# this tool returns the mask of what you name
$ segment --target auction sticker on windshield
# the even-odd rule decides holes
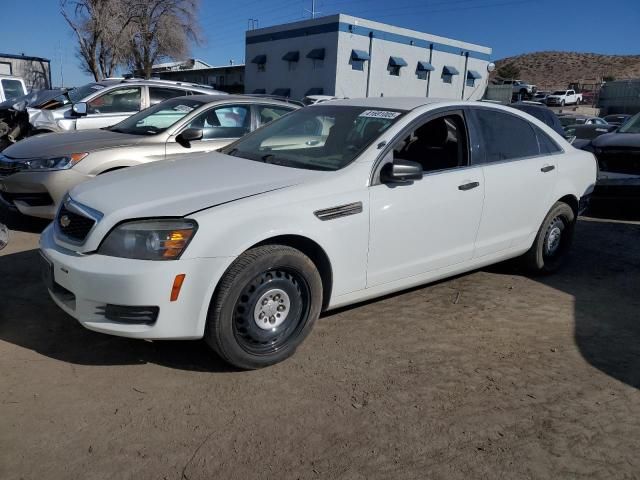
[[[358,115],[361,117],[377,118],[388,119],[394,119],[402,113],[394,111],[372,110],[367,110]]]

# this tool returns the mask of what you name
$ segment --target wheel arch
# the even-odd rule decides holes
[[[579,207],[579,201],[575,195],[571,194],[567,194],[557,200],[557,202],[560,202],[568,204],[572,209],[577,218],[578,215]]]
[[[331,296],[333,283],[333,271],[329,257],[324,249],[315,241],[305,236],[293,234],[287,234],[267,238],[249,247],[249,249],[261,246],[275,244],[288,246],[297,249],[309,257],[316,266],[321,277],[323,290],[323,294],[322,311],[326,310],[329,304]]]

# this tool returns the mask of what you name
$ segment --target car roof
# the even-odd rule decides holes
[[[209,103],[216,102],[216,101],[233,102],[258,103],[264,104],[266,103],[275,105],[290,106],[298,107],[298,104],[284,100],[276,99],[268,97],[259,97],[240,95],[218,94],[198,94],[185,97],[187,98]]]
[[[337,99],[331,101],[331,106],[353,106],[360,107],[383,108],[409,111],[425,105],[441,103],[451,103],[450,99],[431,98],[421,97],[369,97],[365,98]],[[313,105],[307,108],[315,107]],[[323,106],[323,103],[318,104]]]

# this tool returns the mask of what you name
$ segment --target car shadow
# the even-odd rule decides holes
[[[1,205],[0,207],[0,223],[6,225],[10,230],[14,231],[32,233],[41,233],[50,222],[50,220],[26,216],[9,210]]]
[[[152,363],[176,369],[209,372],[231,372],[236,371],[218,357],[201,341],[174,341],[150,342],[107,335],[87,330],[74,319],[58,308],[50,298],[40,278],[38,251],[34,250],[0,256],[0,277],[2,284],[0,295],[0,339],[37,352],[48,357],[78,365],[128,365]]]
[[[574,338],[581,355],[589,364],[615,379],[640,389],[640,232],[640,222],[584,217],[578,223],[572,252],[563,268],[554,275],[533,277],[535,281],[571,295],[574,300]],[[236,372],[210,351],[204,342],[180,341],[147,342],[95,333],[85,329],[52,302],[41,283],[37,249],[0,256],[0,278],[3,282],[0,294],[0,339],[58,360],[80,365],[126,365],[152,363],[176,369],[211,372]],[[520,274],[511,261],[486,269],[495,273]],[[325,313],[324,318],[382,300],[377,299]],[[404,295],[407,290],[383,298]]]

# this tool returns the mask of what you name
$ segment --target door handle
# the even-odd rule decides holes
[[[476,181],[477,182],[471,182],[464,184],[458,186],[458,189],[462,191],[465,191],[473,189],[479,186],[481,184],[480,183]]]
[[[555,166],[553,165],[544,165],[540,170],[541,172],[546,173],[555,169]]]

